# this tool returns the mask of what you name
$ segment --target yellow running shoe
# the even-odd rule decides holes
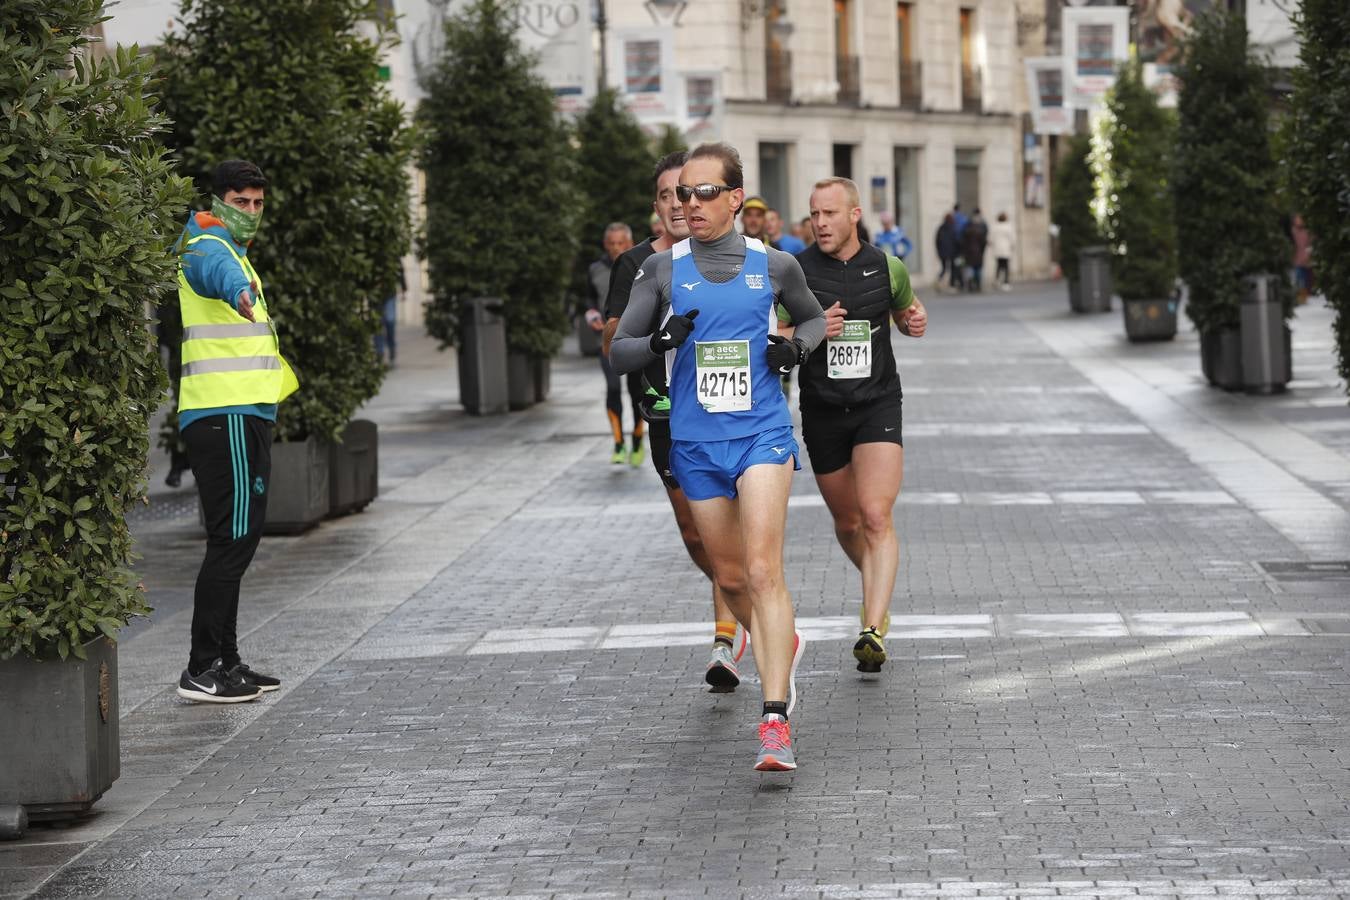
[[[883,638],[887,636],[891,622],[891,617],[888,609],[884,617],[882,625],[878,630],[878,634]],[[865,629],[867,626],[865,606],[860,609],[860,623]]]
[[[874,673],[879,672],[887,657],[881,636],[875,628],[868,628],[861,632],[853,650],[854,655],[858,662],[857,668],[859,672]]]

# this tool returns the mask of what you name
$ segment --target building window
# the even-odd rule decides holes
[[[779,210],[784,220],[790,220],[791,200],[789,189],[790,180],[789,165],[790,145],[786,143],[768,142],[760,142],[759,147],[759,195],[763,197],[768,205]]]
[[[896,4],[898,52],[899,106],[906,109],[917,109],[921,108],[922,88],[920,63],[915,59],[913,53],[915,45],[913,3],[902,0]]]
[[[979,112],[982,107],[982,91],[979,70],[976,63],[974,43],[975,13],[973,9],[960,8],[960,15],[961,109],[967,112]]]
[[[852,39],[852,0],[835,0],[835,15],[834,19],[835,37],[836,79],[838,86],[837,101],[841,103],[857,104],[860,99],[860,70],[859,59],[854,51]]]
[[[770,2],[765,15],[765,32],[766,102],[788,104],[792,98],[791,55],[783,46],[782,38],[783,24],[780,20],[784,18],[783,4],[779,2]]]

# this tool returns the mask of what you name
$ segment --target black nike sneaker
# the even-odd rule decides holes
[[[256,672],[245,664],[240,662],[229,670],[231,675],[238,677],[246,685],[255,686],[263,692],[268,692],[278,690],[282,682],[276,677]]]
[[[208,670],[193,676],[186,668],[182,673],[177,691],[179,696],[192,701],[212,703],[236,703],[252,701],[262,694],[262,689],[255,685],[248,684],[225,668],[221,660],[216,660]]]

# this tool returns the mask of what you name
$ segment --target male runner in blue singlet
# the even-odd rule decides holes
[[[789,720],[795,701],[795,670],[805,643],[797,631],[783,572],[783,544],[791,476],[799,464],[791,417],[779,384],[779,378],[804,361],[825,335],[825,316],[794,258],[734,231],[735,215],[744,201],[743,176],[738,152],[726,144],[704,144],[694,150],[680,175],[677,191],[691,236],[647,260],[638,274],[611,347],[611,361],[618,372],[636,371],[664,357],[670,377],[671,467],[690,502],[691,513],[711,563],[715,580],[733,614],[751,633],[764,696],[756,770],[780,771],[796,769]],[[797,325],[792,339],[775,334],[774,303],[782,304]],[[661,325],[652,332],[653,314]]]

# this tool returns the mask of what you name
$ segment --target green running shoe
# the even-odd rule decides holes
[[[887,657],[881,635],[876,628],[868,628],[861,632],[853,650],[854,655],[858,662],[857,668],[859,672],[872,673],[880,672],[882,666],[886,661]]]
[[[628,450],[622,443],[615,445],[611,460],[611,464],[620,465],[627,463],[628,459]]]
[[[883,638],[887,636],[891,622],[891,617],[889,611],[885,615],[881,626],[878,630],[878,634]],[[865,606],[860,609],[860,623],[865,629],[867,626]]]
[[[634,467],[640,467],[645,459],[645,448],[640,439],[634,442],[629,458],[630,465]]]

